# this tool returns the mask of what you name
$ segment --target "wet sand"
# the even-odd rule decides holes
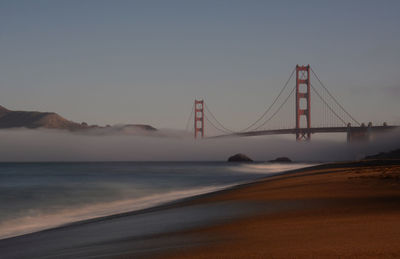
[[[400,258],[400,160],[379,160],[374,161],[323,165],[267,178],[260,181],[146,210],[107,217],[13,238],[0,240],[1,258],[150,258],[322,258]]]

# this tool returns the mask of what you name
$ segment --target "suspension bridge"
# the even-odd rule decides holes
[[[370,121],[367,125],[356,120],[332,94],[309,65],[305,66],[296,65],[277,96],[261,115],[258,119],[245,128],[240,130],[233,130],[225,126],[210,110],[207,106],[204,100],[195,100],[189,117],[186,126],[186,130],[193,133],[194,138],[248,137],[253,136],[293,134],[297,141],[311,141],[311,134],[328,133],[346,133],[348,142],[367,140],[374,134],[388,131],[397,128],[398,126],[383,123],[380,125],[373,125]]]

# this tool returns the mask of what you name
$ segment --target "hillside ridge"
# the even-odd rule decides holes
[[[58,114],[54,112],[25,111],[16,111],[10,110],[0,105],[0,129],[23,128],[33,129],[40,128],[55,129],[59,129],[73,131],[77,131],[93,129],[101,129],[114,128],[110,126],[103,127],[96,125],[89,125],[85,122],[79,123],[66,119]],[[150,125],[142,124],[130,124],[126,125],[118,126],[117,129],[136,128],[139,130],[150,131],[155,131],[156,129]]]

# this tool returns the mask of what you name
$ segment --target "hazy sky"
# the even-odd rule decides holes
[[[400,85],[400,1],[204,1],[150,1],[94,1],[53,1],[10,0],[0,2],[0,104],[10,109],[54,111],[71,120],[88,122],[89,124],[146,123],[163,128],[183,128],[189,115],[194,98],[205,98],[208,105],[221,120],[232,128],[241,128],[254,121],[272,101],[296,64],[310,64],[333,93],[359,121],[400,121],[399,109]]]

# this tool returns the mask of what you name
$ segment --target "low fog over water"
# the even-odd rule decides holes
[[[247,154],[255,160],[264,161],[273,159],[279,156],[287,156],[296,161],[334,161],[359,159],[367,155],[399,148],[400,141],[400,131],[395,131],[382,135],[375,136],[371,141],[367,142],[347,144],[345,140],[347,135],[342,134],[342,140],[324,140],[320,138],[313,140],[309,143],[299,143],[294,140],[294,136],[288,137],[267,136],[259,137],[230,138],[194,140],[189,134],[171,130],[162,130],[153,135],[134,134],[126,135],[86,135],[54,130],[34,130],[21,129],[17,130],[0,130],[0,161],[224,161],[231,155],[239,152]]]

